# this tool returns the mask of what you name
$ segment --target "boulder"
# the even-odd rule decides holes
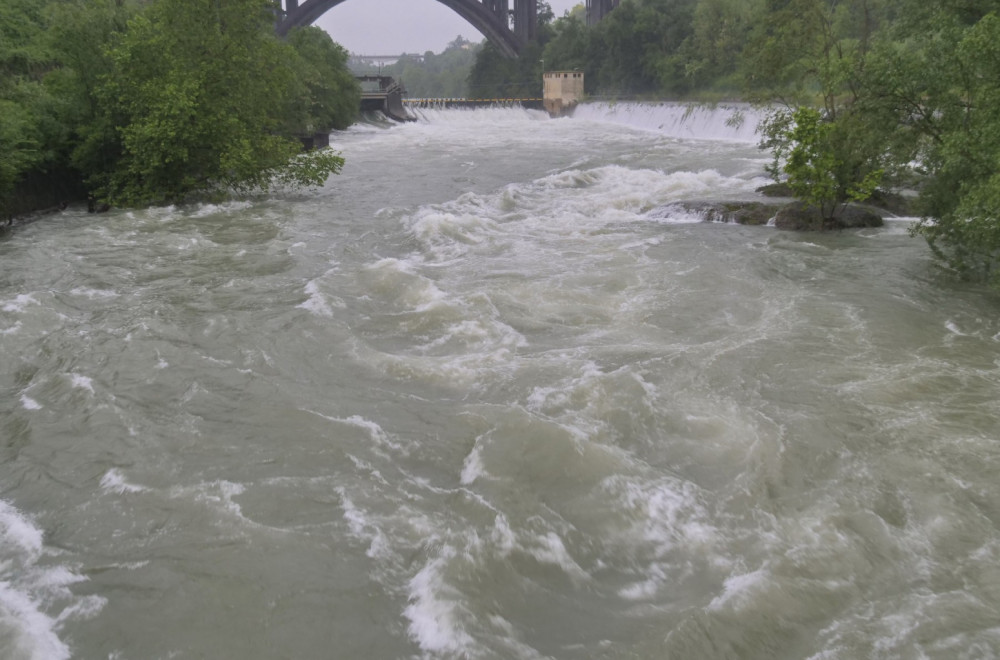
[[[778,229],[801,231],[819,231],[883,226],[883,218],[870,207],[854,204],[838,207],[833,219],[825,219],[818,208],[809,206],[801,202],[781,203],[769,203],[754,201],[685,201],[672,203],[649,212],[649,216],[655,218],[667,218],[687,215],[700,217],[704,222],[730,223],[748,225],[768,225],[772,220]]]
[[[790,198],[794,196],[793,192],[788,184],[784,182],[777,182],[775,183],[767,184],[756,189],[756,192],[768,197],[786,197]]]
[[[914,214],[913,203],[915,198],[914,194],[903,194],[877,189],[872,193],[871,197],[864,202],[865,206],[873,207],[897,216],[909,216]],[[776,182],[756,188],[757,192],[767,197],[778,198],[793,198],[794,195],[789,185],[785,182]]]
[[[770,204],[753,201],[688,201],[675,203],[656,209],[649,214],[653,217],[668,217],[674,214],[691,215],[698,215],[706,222],[731,223],[749,225],[767,225],[781,206],[776,204]]]
[[[775,226],[780,229],[802,231],[817,231],[856,228],[875,227],[880,227],[884,225],[882,217],[869,208],[853,204],[837,207],[833,218],[824,218],[819,208],[807,205],[801,202],[794,202],[782,207],[775,216]]]

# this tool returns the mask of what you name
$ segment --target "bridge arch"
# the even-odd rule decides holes
[[[458,14],[480,32],[506,56],[515,58],[527,42],[534,39],[537,20],[537,0],[436,0]],[[279,22],[276,29],[279,35],[286,35],[292,28],[310,25],[328,11],[348,0],[306,0],[300,4],[297,0],[285,0],[284,16]],[[514,30],[509,27],[509,16],[513,16]],[[514,5],[513,12],[508,8]]]

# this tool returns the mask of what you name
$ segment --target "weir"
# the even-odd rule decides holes
[[[454,98],[425,98],[423,99],[403,99],[404,107],[439,109],[466,109],[500,107],[517,107],[538,110],[543,109],[543,98],[504,98],[482,99]]]
[[[573,118],[621,124],[640,129],[653,131],[675,138],[706,140],[722,140],[752,144],[760,141],[756,128],[767,112],[747,104],[705,105],[670,102],[618,102],[592,101],[579,104],[573,112]]]

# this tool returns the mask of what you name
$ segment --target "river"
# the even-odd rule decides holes
[[[768,157],[756,149],[752,125],[726,126],[727,109],[685,113],[672,106],[594,106],[560,121],[523,110],[423,111],[418,122],[398,126],[360,125],[332,137],[347,166],[322,189],[230,203],[89,215],[75,208],[19,228],[0,241],[0,655],[6,659],[616,658],[683,659],[997,658],[1000,650],[1000,303],[994,295],[941,274],[923,241],[909,237],[906,217],[878,229],[811,234],[697,221],[669,206],[679,200],[756,199]]]

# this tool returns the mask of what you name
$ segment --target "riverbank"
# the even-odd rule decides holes
[[[9,198],[4,200],[0,209],[0,228],[7,230],[33,221],[38,218],[58,212],[75,203],[86,203],[87,197],[86,189],[78,174],[68,169],[62,169],[45,172],[31,173],[18,183],[13,194]]]

